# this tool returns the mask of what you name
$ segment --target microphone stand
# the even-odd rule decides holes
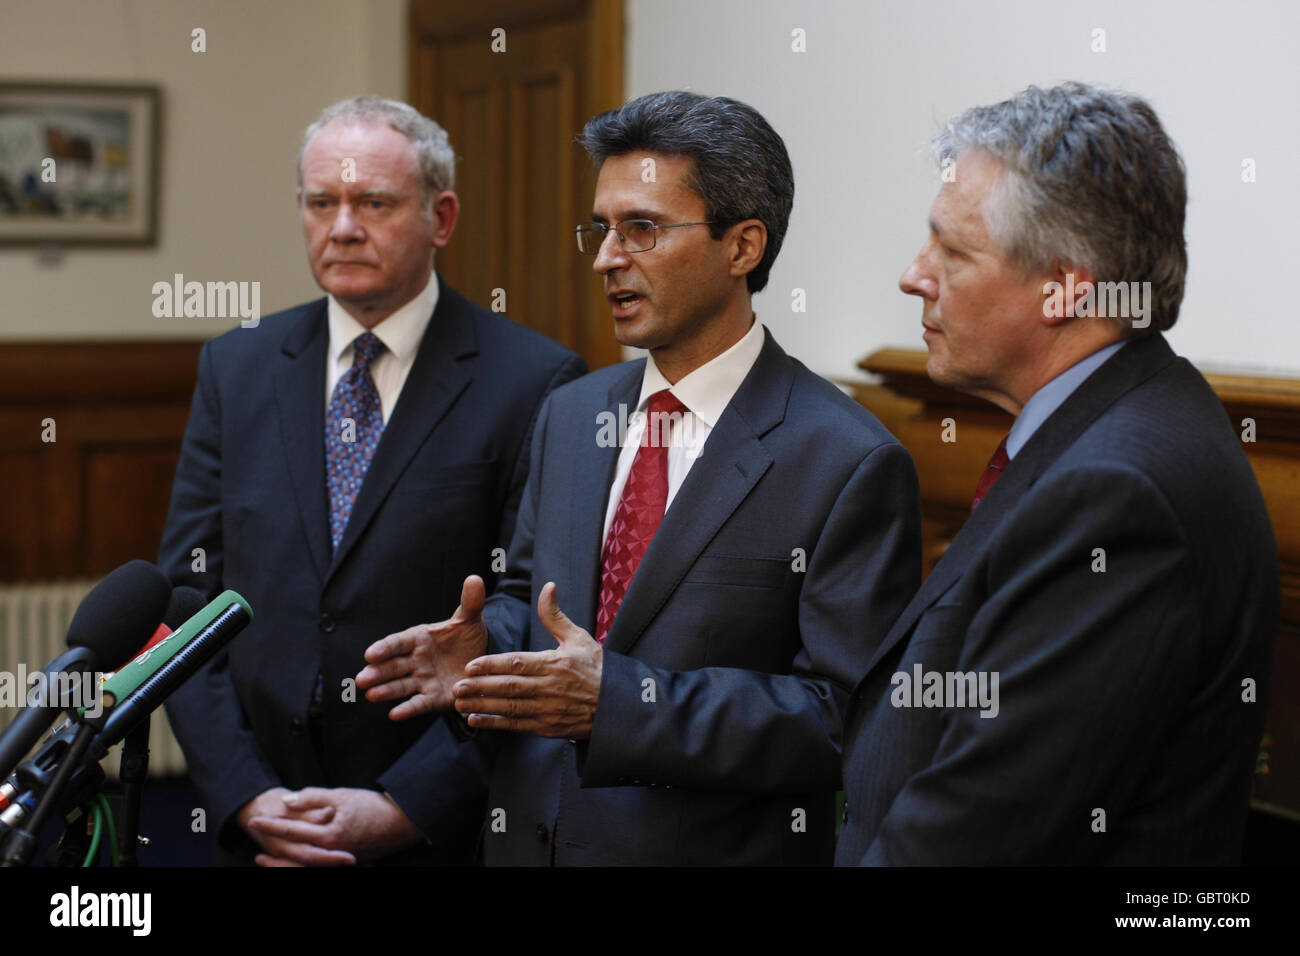
[[[149,756],[150,715],[146,713],[125,738],[120,763],[120,778],[122,786],[122,812],[120,825],[118,829],[119,847],[119,867],[138,867],[139,829],[144,783],[147,776]]]
[[[93,738],[98,730],[88,722],[82,722],[78,727],[75,737],[63,758],[56,773],[38,800],[31,814],[20,828],[10,834],[3,857],[0,861],[0,867],[25,866],[29,864],[37,846],[39,832],[50,812],[54,809],[73,774],[80,766]]]

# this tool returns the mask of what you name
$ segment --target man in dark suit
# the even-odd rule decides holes
[[[831,861],[842,705],[884,632],[913,591],[919,578],[919,508],[914,468],[907,453],[869,413],[786,354],[752,314],[751,294],[763,288],[785,232],[794,181],[783,141],[754,109],[733,100],[673,91],[644,97],[588,123],[583,142],[599,168],[593,222],[578,227],[579,246],[604,278],[619,341],[649,349],[649,358],[605,369],[554,391],[539,415],[526,490],[504,581],[485,606],[482,583],[467,579],[457,614],[448,621],[391,636],[370,650],[358,682],[375,701],[416,695],[393,708],[395,718],[455,706],[493,767],[483,852],[488,864],[827,864]]]
[[[407,105],[365,97],[336,104],[308,129],[299,161],[299,201],[312,272],[329,296],[220,336],[205,346],[159,561],[175,581],[213,593],[228,586],[247,597],[255,620],[207,670],[172,697],[167,709],[218,838],[219,858],[264,863],[336,864],[364,860],[467,862],[474,846],[483,795],[459,781],[449,790],[423,775],[423,755],[449,729],[434,719],[394,725],[381,707],[359,698],[351,681],[370,642],[414,619],[444,616],[456,607],[461,579],[469,571],[493,578],[502,567],[527,472],[529,438],[539,403],[553,387],[586,371],[580,359],[551,341],[466,301],[434,273],[434,252],[450,239],[459,211],[452,185],[454,159],[444,131]],[[293,819],[313,827],[301,840],[268,834],[256,824],[267,819]],[[477,768],[448,766],[444,773],[476,779]],[[439,840],[424,841],[437,817]]]
[[[840,864],[1222,864],[1238,862],[1269,679],[1279,597],[1275,543],[1259,490],[1232,424],[1203,376],[1171,351],[1162,334],[1177,318],[1187,264],[1183,230],[1186,195],[1183,164],[1151,108],[1137,97],[1068,84],[969,111],[949,125],[935,145],[948,175],[931,210],[930,239],[900,280],[904,292],[921,296],[931,379],[987,398],[1019,417],[979,484],[973,513],[875,655],[855,695],[845,743],[846,814],[836,858]]]

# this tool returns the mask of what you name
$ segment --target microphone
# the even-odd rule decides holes
[[[165,613],[172,593],[170,581],[159,568],[147,561],[135,560],[121,566],[102,579],[84,598],[73,615],[66,637],[70,650],[56,658],[43,670],[46,687],[69,688],[70,679],[101,669],[106,663],[122,659]],[[7,776],[55,721],[65,705],[63,701],[47,700],[29,703],[0,737],[0,777]]]
[[[181,586],[173,591],[163,622],[159,624],[151,637],[126,663],[102,676],[99,682],[101,686],[119,670],[165,640],[205,606],[206,598],[202,592],[193,587]],[[38,752],[28,763],[47,760],[55,748],[55,740],[63,735],[74,722],[70,718],[54,730]],[[6,793],[0,785],[0,813],[6,809]],[[78,715],[83,716],[87,707],[83,705],[78,708]]]
[[[71,647],[84,646],[94,651],[100,668],[125,657],[143,634],[150,631],[166,614],[173,590],[170,580],[157,566],[147,561],[137,559],[118,567],[97,584],[82,601],[69,624],[67,642]]]
[[[151,639],[142,652],[102,683],[106,716],[83,724],[99,728],[67,782],[74,803],[83,801],[98,788],[103,773],[93,766],[183,683],[235,637],[252,619],[251,607],[237,592],[226,590],[157,643]],[[34,795],[45,791],[62,764],[72,752],[79,725],[70,722],[55,733],[32,758],[22,764],[0,788],[0,836],[18,826],[33,810]],[[202,602],[202,592],[186,587],[176,589],[181,598],[172,601],[172,613]]]
[[[114,745],[123,739],[139,721],[154,711],[182,684],[191,677],[252,621],[253,613],[247,601],[234,590],[225,590],[175,632],[130,662],[105,682],[102,689],[107,716],[87,755],[89,760],[98,761]]]
[[[198,613],[207,604],[207,599],[203,592],[193,587],[181,586],[173,591],[165,616],[149,640],[124,663],[113,669],[114,673],[163,641],[177,630],[189,619]]]

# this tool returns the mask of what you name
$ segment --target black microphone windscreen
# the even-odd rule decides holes
[[[154,631],[167,612],[173,589],[168,578],[155,564],[142,560],[134,560],[117,568],[102,579],[84,598],[74,614],[67,633],[68,646],[85,646],[95,653],[98,667],[110,666],[131,656]]]
[[[206,606],[208,600],[202,592],[195,588],[187,586],[180,586],[173,591],[163,622],[174,632]]]

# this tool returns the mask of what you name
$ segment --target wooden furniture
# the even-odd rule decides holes
[[[1254,789],[1256,807],[1300,821],[1300,380],[1215,374],[1206,376],[1223,403],[1234,429],[1248,436],[1252,421],[1254,441],[1242,442],[1262,488],[1277,539],[1282,577],[1282,606],[1266,732],[1261,744]],[[925,373],[926,351],[888,348],[873,352],[857,364],[878,378],[878,384],[852,386],[857,399],[879,417],[911,452],[919,472],[923,514],[924,571],[928,573],[969,515],[970,496],[989,458],[1012,424],[1011,416],[985,401],[933,384]]]

